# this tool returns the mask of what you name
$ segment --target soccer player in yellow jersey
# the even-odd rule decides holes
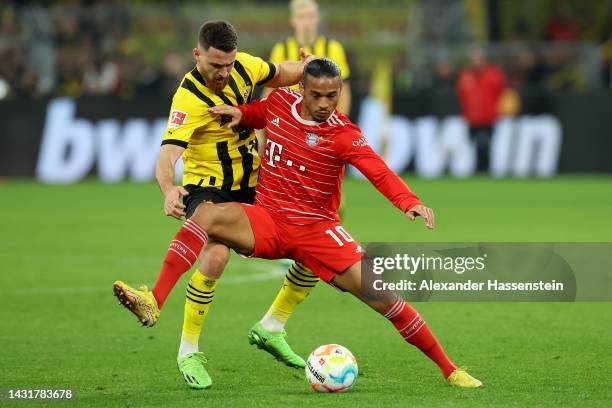
[[[290,22],[295,34],[274,45],[269,61],[276,62],[287,60],[299,60],[299,50],[302,49],[318,57],[326,57],[334,61],[340,69],[343,83],[337,109],[347,116],[350,112],[351,95],[349,81],[350,71],[342,45],[337,41],[318,34],[318,28],[320,17],[317,3],[313,0],[293,0],[289,2]],[[257,338],[257,329],[278,332],[283,330],[285,324],[296,308],[309,294],[320,279],[300,263],[293,262],[286,275],[282,286],[270,308],[259,323],[249,335],[249,341],[261,347],[263,342]],[[267,95],[272,89],[266,88],[263,95]],[[341,200],[340,213],[344,206],[344,199]],[[261,130],[260,134],[265,136],[265,131]],[[295,89],[299,91],[297,85]]]
[[[192,216],[200,204],[206,202],[219,203],[233,201],[253,203],[260,162],[254,130],[245,128],[231,129],[226,127],[223,119],[209,112],[209,108],[218,105],[238,105],[250,102],[256,85],[275,87],[297,84],[302,76],[304,66],[312,57],[302,51],[299,61],[271,63],[237,50],[237,34],[232,25],[224,21],[210,21],[201,27],[196,48],[191,51],[197,65],[184,76],[173,98],[172,105],[156,168],[156,177],[164,197],[164,210],[167,215],[179,219]],[[186,292],[183,327],[177,362],[180,371],[189,387],[201,389],[211,387],[212,381],[204,367],[205,359],[199,348],[198,343],[203,324],[214,297],[217,282],[228,260],[229,250],[223,243],[210,243],[199,256],[200,265],[191,276]],[[138,316],[144,326],[153,326],[167,297],[180,276],[164,276],[157,281],[152,291],[138,291],[118,280],[114,285],[115,293],[122,303]],[[258,322],[249,333],[250,340],[289,366],[304,367],[306,362],[286,344],[284,330],[268,331]],[[174,186],[176,161],[182,156],[184,164],[183,186]],[[143,298],[154,299],[155,310],[147,309],[144,317],[134,311],[143,303]]]
[[[315,0],[291,0],[289,4],[290,17],[289,21],[295,35],[287,37],[283,42],[276,43],[272,49],[270,56],[270,61],[275,63],[287,60],[297,62],[300,58],[300,49],[304,49],[308,53],[320,57],[328,58],[335,62],[340,68],[343,81],[342,92],[337,108],[341,112],[346,115],[350,115],[351,99],[351,92],[349,80],[350,76],[350,71],[343,46],[337,41],[319,34],[318,30],[320,19],[318,5]],[[264,95],[269,94],[272,89],[265,89]],[[297,84],[293,89],[298,90]]]

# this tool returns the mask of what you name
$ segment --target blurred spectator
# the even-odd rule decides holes
[[[543,62],[540,55],[534,50],[528,47],[521,47],[514,56],[513,61],[507,69],[508,75],[508,84],[511,88],[520,90],[525,89],[532,90],[540,88],[543,84],[545,79],[549,73],[549,70]]]
[[[493,127],[498,117],[498,106],[506,87],[506,78],[502,70],[497,66],[488,62],[486,56],[485,51],[482,47],[476,46],[469,51],[469,64],[460,72],[456,86],[462,113],[470,129],[470,135],[476,147],[477,157],[477,171],[487,171],[489,167],[489,150]]]
[[[557,2],[555,6],[553,13],[546,26],[545,31],[545,38],[550,41],[573,41],[578,38],[579,30],[578,25],[572,14],[572,10],[566,2]]]
[[[135,97],[141,90],[145,93],[148,93],[147,85],[151,83],[154,79],[150,72],[151,68],[146,65],[141,55],[134,53],[122,56],[119,62],[119,76],[120,78],[117,92],[119,96],[125,99],[129,99]]]
[[[454,87],[455,81],[455,74],[454,69],[450,62],[447,58],[438,58],[435,63],[433,71],[433,79],[432,84],[433,88],[439,91],[452,91]]]
[[[192,2],[129,2],[93,0],[73,0],[50,2],[6,0],[0,3],[0,99],[65,95],[77,97],[81,95],[118,95],[123,98],[172,94],[181,76],[176,69],[186,63],[173,52],[192,46],[191,33],[203,18],[213,18],[217,15],[236,20],[237,24],[248,28],[240,48],[263,51],[283,29],[283,13],[288,1],[269,1],[255,20],[236,9],[251,7],[248,0],[230,3],[218,1],[203,8]],[[358,78],[360,68],[367,79],[380,59],[388,58],[393,68],[394,86],[405,91],[452,90],[455,82],[457,53],[476,32],[466,14],[466,2],[442,0],[419,0],[385,6],[359,5],[366,13],[380,12],[365,24],[355,16],[346,19],[341,6],[327,1],[325,19],[321,19],[314,0],[295,0],[291,3],[293,35],[274,48],[286,46],[294,50],[294,42],[309,47],[318,54],[327,55],[319,30],[343,28],[342,34],[361,62],[352,72]],[[500,13],[499,18],[509,30],[501,30],[501,42],[494,45],[492,57],[509,73],[509,82],[516,90],[531,89],[577,90],[611,86],[610,59],[612,15],[603,3],[609,0],[591,0],[597,5],[580,6],[573,1],[549,2],[544,6],[525,0],[504,3],[499,10],[554,10],[547,21],[546,14]],[[407,27],[393,25],[396,19],[387,20],[386,7],[410,11],[421,23]],[[544,37],[551,41],[535,46],[526,42]],[[355,80],[353,86],[367,92],[368,83]],[[374,38],[377,45],[361,46]],[[348,85],[343,94],[348,99]],[[437,24],[422,24],[432,20]]]
[[[343,82],[343,86],[337,109],[344,114],[349,115],[351,102],[350,70],[344,49],[341,43],[334,39],[319,34],[320,14],[318,3],[314,0],[290,0],[289,5],[289,21],[293,31],[293,35],[274,45],[269,58],[270,62],[278,63],[285,60],[300,61],[299,49],[303,49],[310,54],[331,59],[339,66]],[[271,89],[265,89],[264,96],[270,93]]]
[[[119,70],[115,62],[100,55],[96,55],[89,63],[84,72],[83,77],[83,84],[82,84],[84,93],[97,95],[104,94],[111,94],[117,90],[119,79]]]
[[[602,43],[601,47],[601,51],[603,60],[602,73],[602,78],[605,85],[609,91],[612,91],[612,29],[611,27],[607,40]]]
[[[172,95],[178,86],[184,74],[187,70],[187,66],[182,56],[177,53],[171,53],[165,56],[162,67],[162,70],[159,77],[159,92],[164,95]]]
[[[547,88],[555,90],[577,90],[584,89],[585,85],[585,81],[584,74],[581,69],[578,58],[579,50],[575,48],[560,44],[558,45],[549,47],[546,52],[546,64],[549,69],[545,79]]]
[[[140,55],[132,55],[124,59],[121,64],[122,72],[119,93],[123,98],[128,98],[134,95],[147,96],[159,95],[171,97],[179,85],[184,74],[188,69],[186,64],[184,58],[177,53],[173,52],[165,56],[160,70],[145,64]]]
[[[530,23],[524,18],[521,18],[513,24],[511,34],[509,40],[512,42],[519,42],[521,43],[530,39],[533,35],[533,29]]]

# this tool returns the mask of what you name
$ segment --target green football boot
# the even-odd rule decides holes
[[[197,389],[205,389],[210,388],[212,384],[212,380],[203,365],[208,362],[202,352],[196,352],[185,355],[185,356],[177,360],[179,370],[187,384],[192,388]]]
[[[284,331],[276,333],[269,332],[263,328],[263,327],[259,321],[252,327],[247,336],[251,345],[255,345],[260,349],[264,350],[289,367],[298,368],[304,368],[306,365],[305,361],[299,355],[294,352],[285,340],[286,332]]]

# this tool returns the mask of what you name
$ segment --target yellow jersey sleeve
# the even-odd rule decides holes
[[[284,61],[287,60],[285,49],[285,44],[281,42],[275,44],[271,51],[269,60],[274,63],[279,63]]]
[[[339,67],[341,71],[341,75],[343,80],[348,80],[350,77],[350,69],[347,61],[345,52],[343,47],[338,41],[330,39],[328,46],[328,53],[327,57],[335,62]]]
[[[240,52],[237,56],[237,60],[242,66],[255,85],[260,85],[264,84],[276,76],[276,66],[272,63],[246,53]]]
[[[179,86],[173,98],[167,125],[163,138],[162,144],[174,144],[186,148],[197,129],[206,125],[211,119],[211,115],[208,114],[208,107],[196,97],[185,89]]]

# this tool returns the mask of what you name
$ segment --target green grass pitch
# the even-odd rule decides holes
[[[158,325],[151,329],[139,328],[134,317],[121,308],[112,294],[111,283],[118,277],[134,284],[153,283],[170,239],[180,224],[163,216],[160,195],[154,184],[103,185],[93,181],[70,186],[44,186],[30,182],[6,181],[0,184],[0,388],[72,388],[78,396],[66,406],[179,406],[183,407],[304,406],[501,406],[610,406],[612,369],[612,303],[421,303],[415,304],[451,357],[487,384],[482,390],[456,390],[445,385],[436,367],[417,350],[403,342],[389,323],[352,298],[320,283],[288,323],[289,341],[303,357],[321,343],[342,343],[354,352],[361,367],[356,387],[346,394],[314,394],[307,385],[302,372],[281,366],[268,355],[248,345],[245,332],[265,312],[281,283],[283,271],[276,262],[238,259],[234,254],[222,279],[200,343],[209,359],[208,369],[214,381],[211,391],[190,391],[179,376],[175,361],[181,326],[185,275],[169,298]],[[348,203],[345,227],[359,241],[612,241],[612,179],[607,177],[563,177],[552,180],[409,180],[410,185],[436,212],[438,227],[434,232],[408,221],[366,182],[349,180],[344,184]]]

